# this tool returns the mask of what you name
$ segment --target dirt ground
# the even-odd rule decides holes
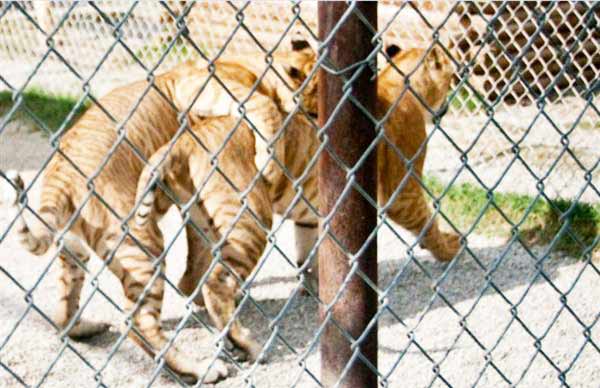
[[[387,290],[388,307],[379,318],[379,370],[388,386],[432,387],[499,387],[514,384],[523,387],[559,387],[563,378],[567,386],[595,388],[600,380],[600,276],[598,266],[554,254],[539,263],[545,247],[528,250],[500,239],[468,236],[468,250],[449,266],[437,262],[425,251],[416,248],[414,261],[407,260],[406,247],[389,229],[379,232],[379,273],[381,290]],[[163,371],[155,375],[157,365],[128,339],[121,343],[118,328],[124,316],[87,281],[82,301],[88,301],[83,318],[110,323],[111,330],[86,342],[61,341],[52,327],[37,310],[51,316],[57,300],[56,265],[50,265],[49,272],[43,275],[52,257],[35,257],[24,252],[11,233],[0,244],[0,387],[22,386],[9,372],[8,368],[27,384],[54,387],[81,386],[136,387],[143,386],[170,387],[178,385]],[[298,283],[294,268],[274,249],[267,254],[250,291],[254,303],[247,303],[241,314],[242,321],[255,332],[262,344],[270,342],[266,364],[231,366],[232,375],[217,387],[309,387],[318,386],[311,376],[320,376],[318,345],[313,342],[318,328],[316,299],[298,295],[287,303]],[[49,150],[40,136],[15,129],[0,136],[0,169],[17,168],[25,171],[25,181],[29,182]],[[215,335],[200,323],[190,323],[177,335],[176,344],[198,362],[207,362],[215,352]],[[185,301],[167,286],[163,315],[165,326],[172,335],[186,311]],[[186,247],[180,235],[170,250],[167,260],[167,276],[175,285],[183,270]],[[122,290],[114,275],[102,270],[96,284],[114,303],[121,306]],[[293,234],[290,225],[285,224],[276,237],[276,245],[293,260]],[[173,211],[161,224],[167,241],[171,240],[181,221]],[[6,210],[0,210],[0,233],[4,233],[10,222]],[[96,275],[103,267],[99,259],[92,259],[89,272]],[[27,290],[35,287],[30,300],[16,282]],[[410,243],[415,240],[400,229],[399,234]],[[35,203],[37,189],[35,185],[31,199]],[[442,282],[435,282],[447,272]]]

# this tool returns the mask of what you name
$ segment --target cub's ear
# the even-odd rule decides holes
[[[427,61],[429,66],[438,70],[442,69],[445,56],[445,54],[441,48],[437,46],[433,46],[428,56]]]
[[[300,51],[310,47],[310,45],[307,40],[293,40],[292,39],[291,44],[292,51]]]
[[[315,40],[310,34],[309,32],[300,30],[299,27],[295,27],[290,33],[291,51],[300,51],[308,49],[311,49],[316,52],[318,48],[317,42]]]
[[[385,53],[386,53],[388,57],[392,58],[402,51],[401,50],[398,45],[393,44],[389,44],[385,49]]]

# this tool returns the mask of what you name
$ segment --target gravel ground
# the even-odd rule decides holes
[[[550,198],[578,198],[580,202],[596,203],[600,201],[600,170],[598,166],[599,154],[596,145],[600,140],[600,115],[581,98],[565,97],[562,104],[548,104],[541,115],[537,106],[497,106],[492,121],[484,112],[467,114],[449,114],[442,120],[441,129],[434,132],[428,145],[428,155],[425,166],[426,174],[440,178],[443,182],[449,182],[457,176],[456,182],[470,182],[477,185],[481,182],[499,192],[511,192],[532,195],[538,195],[537,182],[543,180],[545,194]],[[461,156],[462,151],[467,152],[469,169],[462,167]],[[514,143],[519,146],[519,160],[511,150]],[[591,174],[591,182],[595,189],[588,185],[586,175],[589,170]],[[566,139],[568,148],[561,145]],[[565,140],[561,140],[561,133],[565,133]]]
[[[27,123],[15,120],[7,124],[5,128],[0,135],[0,169],[4,171],[11,169],[15,169],[19,171],[39,169],[50,154],[51,150],[48,138],[43,136],[40,132],[31,130],[31,123]]]
[[[535,259],[522,247],[507,244],[504,240],[470,236],[467,251],[449,267],[432,259],[427,252],[417,249],[415,255],[421,267],[406,260],[406,248],[390,230],[381,230],[380,235],[380,287],[390,289],[388,297],[390,311],[383,312],[379,324],[379,367],[391,387],[463,386],[497,387],[508,385],[498,371],[508,380],[522,387],[559,387],[559,370],[567,371],[565,381],[571,387],[597,387],[600,380],[600,307],[600,274],[597,267],[566,257],[553,256],[542,263],[544,277],[538,276]],[[94,371],[60,340],[53,329],[38,312],[28,307],[24,293],[5,273],[28,289],[34,286],[51,259],[33,257],[21,249],[10,234],[0,245],[0,306],[0,362],[15,372],[28,384],[38,384],[47,371],[44,387],[95,386]],[[232,368],[234,376],[220,383],[219,387],[245,386],[247,376],[257,387],[318,386],[309,375],[320,376],[318,351],[308,349],[317,329],[317,302],[309,297],[295,296],[277,327],[277,333],[299,354],[309,352],[304,366],[299,365],[299,357],[277,338],[270,347],[268,363],[254,367],[243,364],[241,369]],[[83,300],[91,299],[83,315],[88,319],[111,323],[110,331],[87,342],[69,342],[94,368],[104,368],[101,374],[102,382],[111,387],[144,386],[153,376],[156,364],[128,340],[119,345],[118,328],[123,316],[105,298],[86,283]],[[242,311],[242,321],[256,332],[261,343],[265,343],[271,334],[268,324],[284,307],[297,284],[294,270],[275,250],[265,257],[266,264],[259,272],[250,293],[260,309],[250,305]],[[24,176],[27,184],[49,149],[43,145],[45,140],[22,131],[12,131],[2,135],[0,168],[26,168]],[[200,324],[192,324],[182,330],[175,342],[198,362],[207,362],[214,349],[214,336]],[[51,314],[56,302],[56,268],[54,264],[33,291],[33,303],[46,314]],[[165,326],[171,335],[186,310],[184,301],[168,288],[163,315]],[[182,273],[186,248],[180,237],[169,252],[167,275],[175,284]],[[97,285],[120,306],[123,292],[113,275],[101,272]],[[277,244],[283,252],[293,252],[292,230],[286,223],[277,236]],[[172,211],[161,225],[168,241],[172,239],[180,218]],[[20,386],[15,379],[0,367],[0,387]],[[164,373],[160,373],[153,386],[168,387],[177,385]],[[0,213],[0,232],[7,228],[8,220],[4,208]],[[89,270],[95,275],[101,267],[100,260],[92,259]],[[487,268],[493,268],[486,283],[486,272],[475,261],[475,257]],[[435,291],[434,283],[447,269],[448,274]],[[389,282],[405,267],[394,286]],[[533,255],[542,254],[544,247],[533,249]],[[561,292],[566,294],[566,305],[561,304]],[[512,316],[510,303],[519,305]],[[433,371],[436,364],[440,366],[438,378]],[[584,337],[585,327],[589,328],[589,341]],[[413,241],[405,232],[399,231],[403,238]],[[533,335],[541,339],[537,349]],[[34,186],[32,201],[38,189]],[[504,254],[504,261],[496,262]],[[462,325],[460,316],[466,316]]]

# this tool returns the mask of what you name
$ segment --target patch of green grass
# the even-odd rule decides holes
[[[67,118],[70,112],[74,109],[77,104],[77,99],[69,96],[52,95],[42,90],[36,89],[31,89],[23,92],[23,100],[18,109],[12,116],[10,120],[23,120],[33,124],[34,129],[41,129],[32,117],[32,115],[45,124],[48,129],[53,132],[57,130]],[[8,113],[14,105],[12,92],[3,90],[0,94],[0,117]],[[68,127],[84,112],[88,104],[83,103],[75,113],[72,120],[68,123]]]
[[[475,95],[471,92],[466,87],[462,87],[454,96],[449,102],[449,106],[454,110],[458,110],[465,109],[470,112],[474,112],[481,109],[481,105],[482,97]]]
[[[579,257],[585,247],[589,247],[600,232],[600,204],[575,203],[569,200],[557,199],[549,202],[544,199],[525,195],[510,193],[497,193],[489,194],[483,189],[473,184],[464,183],[450,187],[441,202],[443,212],[452,222],[463,231],[469,230],[475,223],[474,232],[486,235],[509,236],[515,231],[523,241],[529,244],[548,244],[556,238],[554,249]],[[424,184],[438,197],[447,188],[435,178],[427,178]]]
[[[159,58],[168,48],[169,44],[164,43],[159,46],[150,46],[146,45],[142,47],[135,52],[136,56],[143,58],[150,56],[152,58]],[[170,56],[175,55],[178,60],[184,60],[188,58],[188,48],[184,45],[175,44],[172,48],[167,55]]]

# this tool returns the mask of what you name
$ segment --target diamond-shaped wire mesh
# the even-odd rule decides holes
[[[365,340],[338,328],[353,348],[353,361],[367,366],[383,386],[440,387],[551,386],[596,387],[600,377],[600,270],[598,247],[600,223],[598,73],[598,22],[600,7],[596,2],[465,2],[420,0],[379,2],[377,27],[369,24],[352,1],[345,16],[359,18],[374,35],[366,59],[341,69],[330,58],[331,42],[346,19],[342,18],[329,36],[318,41],[317,2],[1,2],[0,15],[0,386],[176,386],[222,379],[216,386],[323,387],[319,348],[326,325],[340,325],[329,315],[320,323],[318,311],[330,311],[317,292],[314,276],[318,250],[328,238],[348,256],[349,273],[337,291],[339,297],[353,278],[360,278],[379,300],[372,323],[379,328],[377,369],[353,346]],[[337,75],[345,82],[343,99],[323,102],[337,110],[349,103],[359,108],[377,130],[373,142],[352,166],[335,153],[324,126],[317,125],[317,74]],[[350,192],[356,192],[377,210],[377,221],[368,241],[378,241],[378,282],[374,284],[355,261],[368,244],[352,253],[329,225]],[[347,175],[339,199],[329,214],[320,211],[317,182],[319,158],[329,155]],[[357,76],[376,63],[378,72],[377,108],[370,112],[351,92]],[[378,156],[378,194],[370,196],[354,178],[371,153]]]

